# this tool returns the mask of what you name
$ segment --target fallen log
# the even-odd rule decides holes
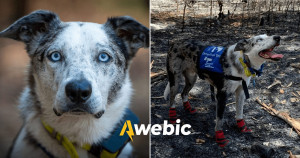
[[[272,84],[267,87],[267,89],[269,89],[278,84],[281,84],[281,81],[275,79],[275,80]]]
[[[300,155],[293,155],[291,151],[287,151],[289,152],[289,158],[300,158]]]
[[[159,81],[163,81],[166,77],[167,79],[167,73],[163,71],[157,73],[151,72],[151,76],[150,74],[151,78],[151,84]]]
[[[161,75],[166,75],[166,72],[162,71],[161,72],[155,73],[156,72],[151,72],[151,73],[150,77],[153,78],[157,77]]]
[[[154,60],[152,60],[152,62],[150,64],[150,71],[152,69],[154,62]]]
[[[276,116],[282,119],[286,122],[291,126],[292,126],[295,131],[296,131],[299,136],[300,136],[300,122],[293,118],[289,116],[289,114],[285,112],[279,111],[278,111],[275,109],[269,106],[264,103],[258,98],[256,98],[256,102],[260,104],[260,105],[264,107],[262,108],[272,115]]]

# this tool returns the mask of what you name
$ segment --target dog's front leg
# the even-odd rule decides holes
[[[235,92],[236,102],[236,117],[237,125],[239,129],[242,133],[250,133],[251,131],[252,130],[248,129],[243,118],[243,109],[245,98],[245,96],[244,91],[242,86],[239,86]]]
[[[216,124],[215,129],[216,141],[220,147],[225,147],[229,142],[230,141],[225,138],[222,128],[223,124],[223,117],[226,105],[226,101],[227,95],[226,91],[224,91],[220,89],[218,89],[217,94],[217,101],[218,101],[216,109]]]
[[[217,131],[222,130],[223,122],[223,117],[225,109],[226,103],[226,99],[227,95],[225,91],[219,90],[217,92],[217,99],[218,103],[217,101],[216,114],[216,122],[215,131]]]
[[[244,119],[243,118],[243,109],[245,97],[244,93],[243,88],[242,86],[239,86],[235,92],[236,106],[236,120]]]

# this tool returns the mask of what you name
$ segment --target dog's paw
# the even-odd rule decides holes
[[[216,142],[217,143],[219,147],[224,148],[224,147],[229,145],[230,141],[225,138],[224,133],[221,129],[220,131],[217,131],[215,132]]]
[[[185,111],[186,112],[190,114],[195,114],[196,113],[196,109],[192,108],[188,100],[187,102],[183,102],[183,104]]]
[[[241,133],[249,134],[252,133],[252,130],[248,128],[245,124],[245,123],[244,119],[239,119],[241,120],[237,120],[237,124],[238,128]]]
[[[170,108],[169,111],[169,121],[171,124],[175,124],[177,119],[176,108]]]

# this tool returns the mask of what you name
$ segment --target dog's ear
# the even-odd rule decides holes
[[[248,43],[249,44],[248,40],[244,39],[242,40],[240,40],[236,45],[234,51],[245,51],[247,47]]]
[[[59,25],[61,22],[59,18],[55,13],[48,11],[43,10],[40,10],[33,12],[30,14],[21,18],[15,22],[6,29],[1,32],[0,33],[0,37],[4,37],[9,38],[20,41],[22,41],[27,44],[31,42],[35,37],[41,35],[46,32],[51,30],[55,30]]]
[[[117,17],[109,18],[106,23],[106,26],[110,27],[115,33],[119,38],[123,39],[124,42],[129,52],[128,57],[131,59],[136,53],[138,49],[143,47],[145,48],[149,47],[149,29],[143,25],[136,21],[136,20],[129,16],[123,16],[121,17]]]

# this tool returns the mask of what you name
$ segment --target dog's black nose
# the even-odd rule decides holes
[[[281,38],[279,37],[281,36],[274,36],[273,39],[278,42],[279,42]]]
[[[68,83],[65,88],[66,95],[72,102],[77,103],[82,103],[89,99],[91,95],[92,91],[92,88],[90,83],[86,80],[73,80]]]

